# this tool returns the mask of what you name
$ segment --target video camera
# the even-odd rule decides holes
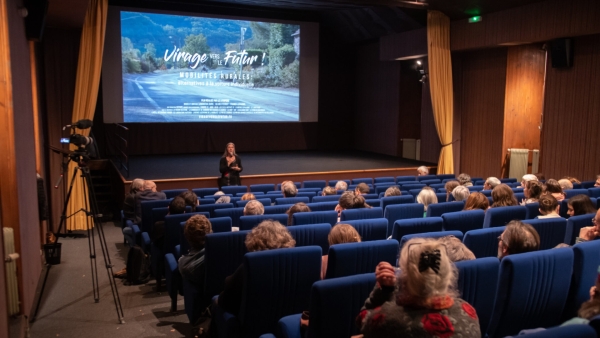
[[[93,144],[93,138],[76,133],[74,129],[87,129],[93,126],[93,122],[88,119],[82,119],[70,125],[63,126],[63,131],[68,128],[72,128],[72,135],[68,138],[61,138],[61,143],[72,144],[78,147],[68,155],[70,159],[81,164],[87,162],[90,158],[86,147]]]

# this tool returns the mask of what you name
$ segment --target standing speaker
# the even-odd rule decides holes
[[[562,38],[551,41],[551,59],[553,68],[558,68],[571,67],[573,63],[572,44],[572,38]]]

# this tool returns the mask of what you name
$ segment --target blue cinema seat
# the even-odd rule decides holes
[[[444,213],[455,212],[463,210],[464,206],[464,202],[462,201],[458,202],[454,201],[452,202],[446,202],[431,204],[428,206],[427,213],[427,217],[441,217]]]
[[[472,230],[465,233],[463,242],[474,254],[477,258],[488,257],[498,257],[498,238],[504,231],[506,227],[502,226],[503,227],[497,227]]]
[[[398,241],[394,240],[379,240],[377,241],[372,241],[353,243],[346,243],[333,245],[329,248],[327,269],[325,277],[327,279],[347,276],[365,273],[374,272],[376,267],[380,262],[385,261],[394,265],[398,256]]]
[[[479,210],[472,210],[453,212],[445,213],[441,216],[444,222],[443,229],[446,230],[457,230],[465,233],[471,230],[482,229],[485,213],[483,210],[477,209]]]
[[[544,219],[532,219],[524,220],[523,222],[531,225],[535,228],[538,233],[540,237],[540,250],[550,249],[561,243],[563,243],[566,231],[567,225],[567,221],[563,218],[548,218]]]
[[[334,209],[329,211],[321,211],[301,212],[293,214],[293,225],[315,224],[320,223],[327,223],[332,226],[336,224],[338,218],[338,214]]]
[[[504,207],[499,207],[491,208],[487,210],[485,216],[483,226],[485,228],[504,226],[508,223],[513,220],[521,220],[526,219],[527,208],[523,206],[508,206]]]
[[[384,216],[388,221],[388,236],[392,236],[393,225],[397,220],[413,218],[422,218],[424,211],[424,205],[417,203],[406,203],[408,204],[389,205],[386,207]]]
[[[435,232],[439,232],[443,230],[443,219],[440,217],[428,217],[426,218],[416,218],[399,220],[394,223],[392,233],[392,238],[400,241],[403,236],[413,234],[420,233]]]
[[[388,221],[384,218],[375,218],[373,219],[353,220],[343,222],[346,224],[352,225],[357,231],[361,237],[361,241],[383,240],[387,238],[387,227]]]
[[[327,253],[329,249],[328,236],[331,230],[332,226],[326,223],[318,223],[319,224],[296,225],[298,226],[288,227],[288,230],[296,241],[296,247],[316,245],[321,247],[322,251],[323,252]]]
[[[350,220],[366,219],[375,218],[379,218],[383,217],[383,212],[382,208],[378,207],[371,208],[366,208],[352,209],[342,210],[340,220],[342,222]]]
[[[283,225],[287,225],[288,215],[286,214],[267,214],[265,215],[259,215],[241,216],[239,222],[239,230],[250,230],[256,226],[260,223],[265,220],[272,220],[277,221]]]

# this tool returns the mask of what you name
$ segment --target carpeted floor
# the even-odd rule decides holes
[[[188,337],[191,328],[183,308],[183,298],[179,297],[177,313],[169,313],[170,300],[163,283],[163,292],[159,293],[155,292],[155,281],[145,285],[125,286],[122,280],[117,280],[118,291],[123,309],[125,324],[119,323],[100,246],[96,245],[100,296],[99,304],[93,300],[88,240],[84,232],[74,232],[74,237],[62,238],[58,241],[62,244],[62,255],[61,264],[52,266],[36,321],[30,325],[30,336],[35,338],[56,337],[122,338],[135,337]],[[120,227],[116,227],[113,223],[105,223],[104,230],[110,256],[115,272],[124,267],[127,250],[124,245]]]

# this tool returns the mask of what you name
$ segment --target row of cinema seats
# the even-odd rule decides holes
[[[193,285],[183,284],[186,311],[192,323],[211,297],[221,292],[223,279],[242,263],[245,271],[242,307],[238,317],[224,312],[215,303],[217,297],[213,297],[213,310],[220,337],[255,337],[271,332],[270,337],[301,337],[300,312],[310,310],[309,337],[348,337],[357,333],[355,318],[375,283],[373,271],[379,260],[395,261],[399,243],[393,240],[333,245],[329,251],[329,260],[346,266],[343,273],[319,281],[320,261],[323,250],[321,246],[303,246],[307,239],[293,232],[294,237],[298,240],[298,248],[280,249],[245,254],[243,244],[244,233],[216,234],[210,235],[207,240],[207,277],[205,290],[197,290]],[[523,329],[554,326],[574,316],[581,303],[589,298],[589,289],[594,283],[597,267],[600,263],[600,247],[597,242],[579,243],[572,248],[555,249],[508,256],[501,261],[492,257],[457,263],[458,272],[458,290],[463,298],[476,308],[480,321],[481,331],[491,337],[502,337],[516,334]]]

